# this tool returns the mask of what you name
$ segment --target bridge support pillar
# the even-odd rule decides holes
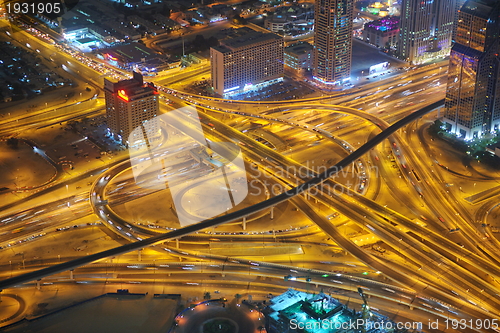
[[[275,206],[271,207],[270,216],[271,219],[274,219],[274,207]]]
[[[39,290],[41,289],[40,284],[41,279],[38,279],[36,283],[36,287],[38,291]]]
[[[242,224],[243,230],[246,230],[246,217],[243,217],[243,223]]]
[[[70,279],[73,280],[74,278],[74,274],[73,276],[74,270],[70,270]]]
[[[179,239],[177,238],[175,239],[176,243],[176,248],[179,249]]]
[[[142,249],[139,249],[138,252],[138,261],[142,261]]]

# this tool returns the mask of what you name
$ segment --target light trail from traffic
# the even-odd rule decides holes
[[[203,229],[212,227],[241,218],[254,212],[263,209],[270,208],[275,205],[302,193],[330,178],[359,158],[372,148],[376,146],[400,128],[443,104],[442,100],[410,115],[394,124],[370,140],[361,147],[321,175],[303,183],[295,188],[273,197],[255,205],[211,219],[173,231],[112,249],[104,251],[50,267],[34,272],[29,273],[6,280],[0,281],[0,289],[3,289],[75,268],[104,258],[139,249],[167,240],[176,238]]]

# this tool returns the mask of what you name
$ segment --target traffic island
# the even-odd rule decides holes
[[[179,313],[175,318],[173,325],[168,333],[191,333],[195,332],[204,333],[253,333],[262,325],[263,319],[262,313],[246,306],[242,306],[233,301],[233,302],[226,304],[227,300],[224,298],[219,299],[212,299],[193,304]]]
[[[203,323],[201,330],[202,333],[238,333],[238,326],[233,320],[225,318],[214,318],[210,319]]]

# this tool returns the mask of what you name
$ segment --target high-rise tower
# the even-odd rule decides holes
[[[451,46],[456,7],[456,0],[425,0],[421,1],[411,0],[402,0],[401,7],[400,32],[399,40],[397,51],[399,57],[414,64],[418,64],[430,59],[438,57],[443,57],[449,54]]]
[[[134,72],[132,79],[119,81],[117,84],[104,78],[104,86],[106,106],[106,112],[108,127],[112,134],[120,141],[128,145],[144,144],[140,141],[147,135],[136,135],[134,129],[141,127],[152,133],[148,133],[147,137],[158,137],[159,126],[156,117],[159,112],[159,102],[157,89],[151,84],[144,83],[142,74]],[[149,122],[147,127],[142,126],[147,122]]]
[[[500,2],[496,0],[467,0],[459,11],[457,27],[454,37],[454,43],[450,56],[447,93],[446,95],[444,121],[448,130],[465,139],[479,137],[489,131],[498,130],[500,123],[500,35]]]
[[[283,49],[283,37],[272,33],[264,33],[252,30],[248,28],[241,28],[234,31],[238,36],[221,40],[219,46],[211,47],[210,52],[212,83],[215,92],[223,96],[228,96],[264,86],[274,82],[281,81],[284,74]]]
[[[314,78],[324,84],[331,85],[340,84],[349,80],[350,76],[352,52],[353,9],[353,0],[317,0],[315,7],[315,29],[313,61],[314,61],[313,72]]]

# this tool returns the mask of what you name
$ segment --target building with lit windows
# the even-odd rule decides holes
[[[273,33],[264,33],[255,31],[248,29],[247,33],[220,41],[220,45],[210,49],[212,86],[215,92],[222,96],[226,96],[250,90],[257,89],[271,83],[282,80],[284,74],[283,53],[283,38]]]
[[[354,5],[354,0],[318,0],[315,5],[315,28],[313,65],[313,75],[315,79],[326,86],[331,85],[337,85],[349,81],[351,68],[352,54],[353,9]]]
[[[392,16],[379,19],[365,24],[362,34],[364,41],[376,46],[380,48],[391,48],[396,47],[399,36],[399,16]]]
[[[460,8],[463,6],[466,0],[456,0],[456,4],[455,16],[453,30],[453,34],[455,34],[457,28],[458,16]]]
[[[313,47],[308,43],[304,42],[302,43],[298,43],[294,45],[286,47],[284,50],[284,62],[285,66],[299,73],[311,70],[313,65],[312,58]]]
[[[104,78],[104,86],[106,106],[106,112],[108,129],[115,138],[128,146],[143,144],[144,135],[135,135],[134,129],[141,127],[145,129],[148,139],[159,137],[159,125],[156,118],[159,112],[159,101],[157,89],[151,83],[144,83],[142,75],[134,71],[132,79],[119,81],[115,83]]]
[[[400,33],[397,53],[401,59],[414,64],[419,64],[432,59],[449,55],[451,46],[456,6],[456,0],[427,0],[423,1],[407,0],[402,0],[400,12]]]
[[[468,0],[462,7],[459,12],[456,32],[454,36],[454,44],[451,51],[448,74],[448,83],[445,104],[444,122],[448,131],[454,133],[458,136],[467,140],[479,137],[489,132],[498,130],[500,125],[500,28],[500,2],[496,0]]]

